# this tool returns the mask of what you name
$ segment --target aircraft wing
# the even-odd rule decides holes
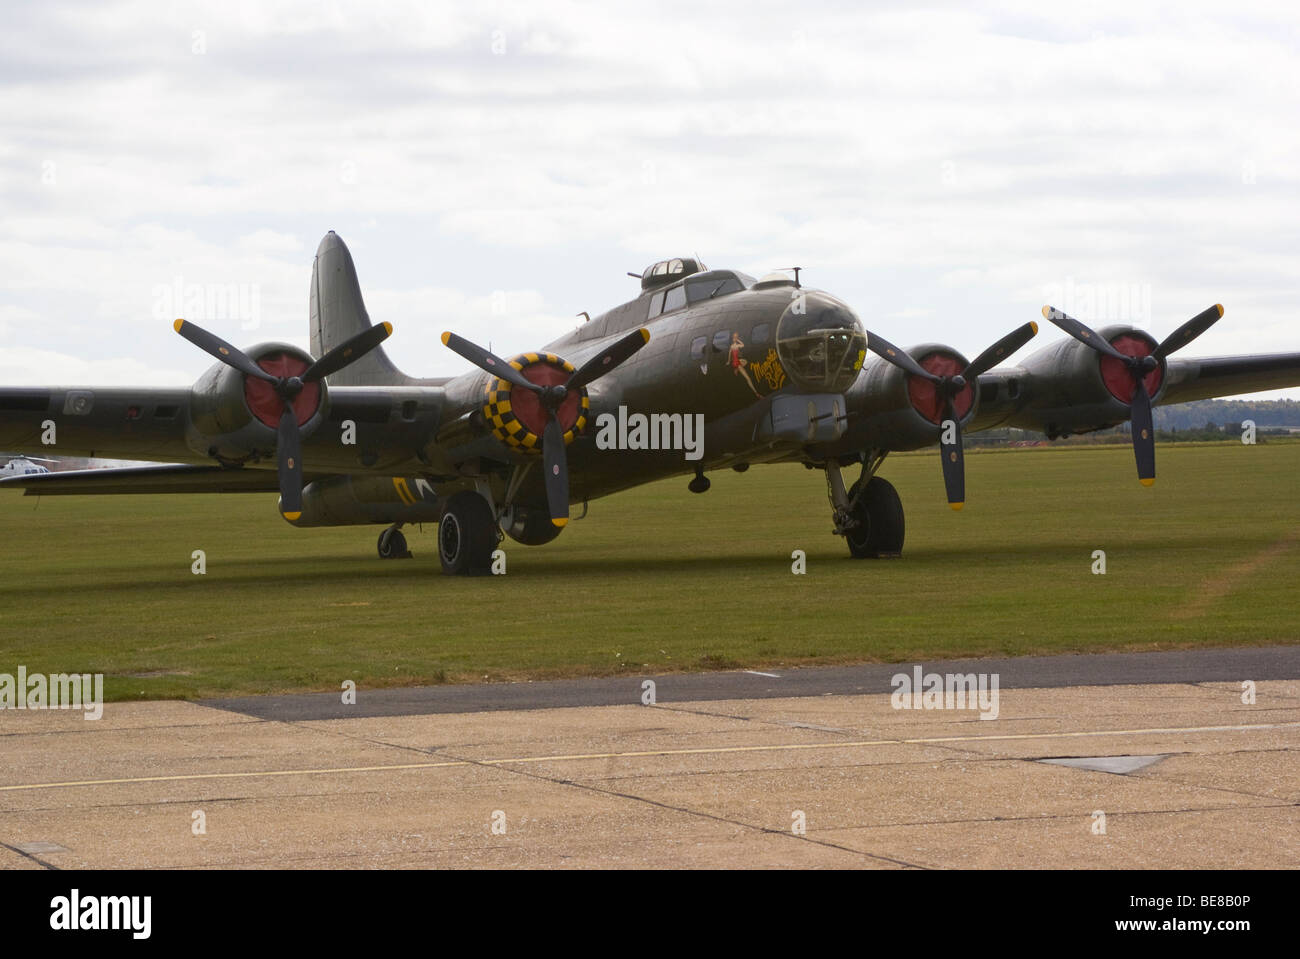
[[[278,492],[277,474],[272,470],[193,465],[162,464],[129,467],[76,470],[18,476],[0,480],[0,488],[22,487],[27,495],[122,494],[268,492]],[[315,477],[308,475],[304,481],[311,482]]]
[[[1018,367],[999,368],[979,377],[981,402],[970,431],[1009,426],[1057,435],[1091,431],[1116,425],[1127,420],[1127,410],[1108,393],[1095,363],[1084,355],[1080,363],[1066,353],[1074,346],[1068,341]],[[1169,405],[1268,390],[1300,387],[1300,353],[1167,360],[1167,380],[1153,405]]]
[[[1157,405],[1167,405],[1268,390],[1289,388],[1300,385],[1300,353],[1179,360],[1171,360],[1169,364],[1169,384]]]
[[[0,448],[45,456],[81,456],[212,467],[209,472],[160,472],[109,470],[88,471],[100,476],[121,475],[122,492],[141,491],[144,481],[171,488],[190,483],[195,491],[222,484],[254,484],[250,478],[235,479],[231,474],[265,472],[271,490],[276,488],[275,430],[251,419],[242,395],[242,380],[231,384],[210,373],[191,388],[121,387],[0,387]],[[329,387],[328,400],[303,430],[302,465],[306,475],[419,472],[425,465],[426,446],[439,425],[446,398],[443,386]],[[240,471],[223,469],[221,464],[254,467]],[[105,485],[111,480],[100,478],[86,483]]]
[[[199,456],[184,442],[191,397],[189,388],[0,388],[0,446],[31,454],[117,458],[173,462],[212,463],[210,458]]]

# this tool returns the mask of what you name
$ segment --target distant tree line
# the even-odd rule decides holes
[[[1300,429],[1300,402],[1286,399],[1253,401],[1220,400],[1216,399],[1159,407],[1154,410],[1157,439],[1166,442],[1198,442],[1240,439],[1245,421],[1254,421],[1259,443],[1266,442],[1269,436],[1287,436]],[[968,435],[968,445],[975,448],[1042,444],[1048,442],[1046,435],[1034,431],[1006,428]],[[1130,442],[1128,424],[1055,442],[1064,444],[1097,445],[1124,444]]]
[[[1193,430],[1201,428],[1210,423],[1222,425],[1231,424],[1235,431],[1245,419],[1254,421],[1259,428],[1276,427],[1300,428],[1300,402],[1289,399],[1246,401],[1212,399],[1156,408],[1154,417],[1157,430]]]

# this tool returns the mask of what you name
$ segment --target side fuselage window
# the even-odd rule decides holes
[[[771,342],[771,325],[767,323],[760,323],[753,328],[751,335],[751,344],[756,345],[766,344]]]
[[[700,361],[704,359],[708,340],[706,337],[701,336],[694,339],[691,344],[690,352],[693,359]]]

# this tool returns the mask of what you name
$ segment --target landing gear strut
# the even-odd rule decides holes
[[[852,558],[898,558],[901,554],[905,536],[904,511],[896,489],[888,481],[873,475],[885,458],[885,454],[874,454],[864,462],[862,477],[846,492],[838,462],[827,462],[826,467],[828,489],[835,525],[834,534],[845,536]]]
[[[377,546],[379,559],[406,559],[413,557],[407,547],[407,541],[399,529],[402,524],[398,523],[385,529],[379,536]]]

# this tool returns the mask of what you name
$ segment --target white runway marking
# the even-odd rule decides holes
[[[414,770],[443,768],[658,757],[863,748],[873,746],[918,745],[965,742],[1006,741],[1114,736],[1160,735],[1217,732],[1246,732],[1300,727],[1300,722],[1262,724],[1110,730],[869,740],[869,741],[692,748],[539,756],[384,765],[174,775],[7,785],[0,787],[0,792],[30,791],[70,787],[312,775]]]

